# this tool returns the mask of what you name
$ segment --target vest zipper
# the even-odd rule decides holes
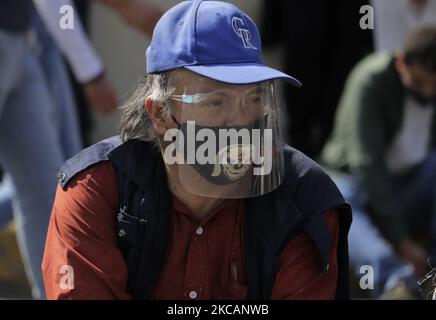
[[[231,281],[234,283],[238,283],[239,279],[238,278],[238,266],[236,261],[234,260],[232,260],[231,263],[230,271],[231,277]]]
[[[132,285],[135,286],[136,284],[136,279],[138,275],[138,271],[143,247],[144,233],[145,225],[148,221],[144,218],[140,218],[138,222],[137,248],[135,254],[135,256],[133,266],[133,274],[135,279],[135,283]],[[140,210],[142,217],[144,214],[143,205],[146,199],[142,198],[140,202]]]
[[[260,299],[271,299],[272,292],[277,273],[278,268],[277,257],[276,260],[273,264],[271,269],[271,273],[269,278],[268,281],[268,285],[266,293],[266,296],[265,296]]]

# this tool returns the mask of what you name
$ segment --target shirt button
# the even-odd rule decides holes
[[[198,235],[202,235],[204,230],[203,229],[202,227],[198,227],[196,230],[196,234]]]
[[[189,297],[192,299],[196,299],[197,297],[197,292],[195,291],[190,291],[189,293]]]

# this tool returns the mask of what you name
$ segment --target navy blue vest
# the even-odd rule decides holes
[[[247,299],[270,299],[277,269],[277,263],[279,255],[288,242],[302,231],[307,231],[316,244],[320,255],[319,272],[326,272],[329,268],[331,236],[322,214],[332,208],[336,208],[339,214],[339,244],[337,250],[339,272],[336,295],[336,299],[349,299],[347,234],[351,223],[351,210],[332,181],[317,164],[300,152],[288,146],[284,146],[285,174],[283,184],[276,190],[266,195],[245,200],[244,231],[244,250],[245,272],[248,289]],[[67,161],[61,168],[59,175],[61,186],[66,189],[71,178],[83,170],[101,161],[111,161],[116,173],[120,200],[120,211],[115,213],[118,238],[118,244],[128,267],[129,275],[126,291],[138,300],[150,298],[158,281],[169,246],[170,228],[171,197],[168,188],[163,161],[158,148],[153,143],[136,140],[130,140],[123,143],[117,135],[89,147]]]

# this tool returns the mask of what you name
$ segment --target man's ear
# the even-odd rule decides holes
[[[151,114],[152,104],[153,103],[150,97],[147,97],[144,104],[146,109],[149,114]]]
[[[396,70],[397,70],[399,74],[403,74],[405,71],[406,67],[405,58],[404,54],[398,54],[395,58],[395,64]]]
[[[169,129],[174,127],[173,121],[171,119],[168,115],[167,108],[163,102],[158,102],[154,101],[148,96],[145,101],[144,106],[149,114],[152,121],[154,127],[158,135],[163,135]]]

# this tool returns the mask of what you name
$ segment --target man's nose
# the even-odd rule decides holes
[[[432,85],[427,85],[422,88],[422,95],[426,96],[427,97],[432,97],[436,96],[436,87]]]
[[[235,97],[235,100],[230,109],[228,116],[227,120],[228,118],[227,125],[230,126],[245,126],[250,123],[250,116],[246,109],[245,102],[243,97]]]

